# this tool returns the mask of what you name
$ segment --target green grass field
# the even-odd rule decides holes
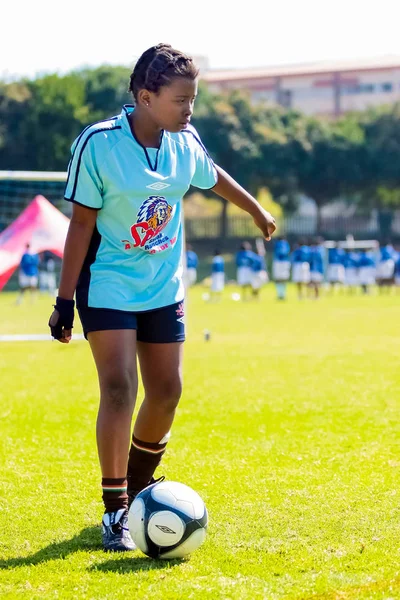
[[[98,392],[95,370],[87,343],[79,340],[69,346],[47,342],[0,343],[0,596],[5,598],[144,599],[149,600],[214,599],[400,599],[400,296],[340,297],[298,302],[292,289],[288,304],[276,303],[271,285],[258,303],[232,302],[228,290],[221,304],[204,304],[201,287],[190,294],[188,339],[186,346],[184,393],[165,460],[158,474],[186,483],[202,494],[210,513],[208,540],[188,561],[153,562],[138,551],[124,555],[104,554],[100,547],[101,491],[94,432]],[[15,307],[13,293],[0,295],[1,333],[45,333],[52,299],[41,297],[36,305]],[[203,329],[211,330],[211,342],[203,341]]]

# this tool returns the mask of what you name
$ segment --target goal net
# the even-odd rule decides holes
[[[63,200],[65,184],[67,175],[67,172],[40,172],[18,171],[0,171],[0,233],[12,223],[30,203],[37,195],[42,195],[61,211],[69,217],[73,206]]]

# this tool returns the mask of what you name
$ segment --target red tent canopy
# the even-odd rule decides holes
[[[37,195],[28,206],[11,225],[0,234],[0,291],[4,286],[19,264],[28,242],[32,253],[38,253],[48,250],[62,258],[64,246],[69,223],[69,219],[50,203],[45,197]]]

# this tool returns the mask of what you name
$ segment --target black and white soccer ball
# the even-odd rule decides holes
[[[204,503],[200,496],[191,488],[181,483],[168,481],[164,481],[149,486],[139,493],[130,507],[128,515],[128,523],[131,536],[137,547],[148,556],[154,558],[166,559],[183,558],[197,549],[203,542],[205,538],[208,519],[207,511]]]

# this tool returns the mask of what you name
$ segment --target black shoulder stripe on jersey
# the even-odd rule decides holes
[[[87,130],[91,128],[92,126],[111,121],[118,118],[118,115],[113,117],[89,124],[88,126],[84,128],[78,137],[76,142],[75,147],[68,165],[67,176],[67,183],[69,178],[70,173],[70,169],[74,158],[75,153],[83,136]]]
[[[113,126],[115,127],[110,127],[98,129],[90,133],[87,137],[83,144],[79,154],[75,175],[75,178],[72,193],[70,197],[68,197],[64,194],[65,199],[73,202],[76,191],[77,185],[80,166],[81,161],[83,152],[90,138],[97,133],[119,129],[123,128],[120,126]],[[67,188],[69,180],[69,176],[65,187]]]
[[[215,169],[215,164],[204,145],[203,145],[201,141],[192,131],[188,130],[183,130],[179,133],[190,133],[198,143],[201,147],[211,162]],[[213,189],[218,182],[218,175],[215,183],[211,187],[206,189]]]

